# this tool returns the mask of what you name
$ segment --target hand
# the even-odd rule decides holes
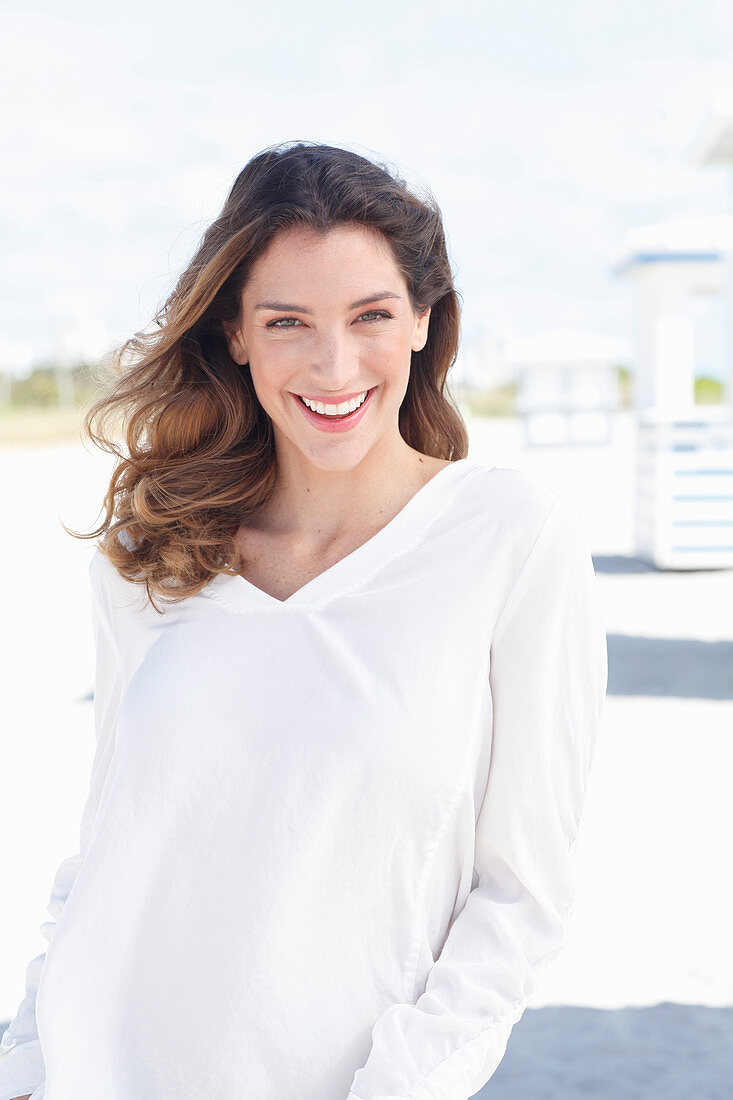
[[[26,1094],[26,1095],[18,1097],[12,1098],[12,1100],[30,1100],[30,1098],[32,1094]]]

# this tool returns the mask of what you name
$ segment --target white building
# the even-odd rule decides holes
[[[686,569],[733,567],[733,411],[729,404],[733,390],[733,213],[646,225],[628,233],[612,263],[616,273],[633,281],[636,295],[636,355],[635,402],[637,421],[635,520],[637,554],[661,568]],[[698,163],[733,165],[733,109],[727,119],[716,116],[708,120],[693,149]],[[694,381],[712,347],[716,351],[726,387],[727,403],[722,406],[695,405]]]
[[[672,418],[696,415],[694,383],[703,356],[711,353],[704,343],[715,345],[719,364],[725,364],[726,371],[733,358],[727,347],[727,326],[726,257],[733,249],[733,215],[724,214],[651,224],[635,228],[627,233],[611,262],[614,274],[630,279],[635,288],[637,361],[634,405],[639,410],[656,410]]]
[[[580,330],[555,329],[530,337],[507,342],[502,349],[503,359],[514,371],[517,387],[517,411],[523,422],[527,444],[606,443],[611,439],[613,413],[619,403],[617,366],[629,364],[633,347],[629,341]]]

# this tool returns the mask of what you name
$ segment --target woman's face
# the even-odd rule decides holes
[[[398,412],[408,385],[412,351],[421,350],[426,343],[430,310],[419,316],[412,311],[406,283],[393,258],[386,242],[357,225],[334,227],[324,236],[301,226],[280,231],[253,266],[242,299],[239,325],[224,325],[233,360],[249,367],[256,395],[273,424],[277,450],[293,448],[322,469],[343,469],[358,464],[379,439],[386,452],[404,446],[398,430]],[[341,404],[368,395],[359,408],[342,419],[330,415]],[[316,411],[307,408],[301,397],[308,398]]]

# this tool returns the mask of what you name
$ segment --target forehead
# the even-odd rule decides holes
[[[264,253],[255,261],[251,269],[249,283],[258,282],[273,275],[294,277],[353,272],[363,277],[373,272],[399,273],[388,242],[380,233],[359,225],[350,224],[330,229],[324,233],[308,227],[288,227],[279,231],[271,241]]]

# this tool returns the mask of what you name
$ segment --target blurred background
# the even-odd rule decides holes
[[[542,987],[513,1031],[505,1059],[480,1097],[716,1100],[733,1095],[733,907],[730,868],[733,762],[733,5],[730,0],[507,3],[457,1],[432,8],[408,0],[349,8],[331,3],[133,2],[109,10],[85,0],[2,6],[0,44],[5,169],[0,177],[0,468],[4,633],[0,825],[3,841],[0,923],[0,1033],[23,997],[25,965],[47,946],[39,931],[57,864],[74,851],[92,756],[93,651],[87,571],[94,545],[69,538],[59,524],[92,530],[111,469],[110,458],[80,441],[80,420],[95,392],[95,367],[108,350],[149,323],[247,159],[277,141],[303,139],[343,145],[395,167],[411,185],[430,187],[442,209],[463,309],[463,339],[451,386],[470,430],[471,458],[529,471],[576,501],[588,524],[609,639],[609,692],[577,859],[578,893],[570,947],[547,968]]]

